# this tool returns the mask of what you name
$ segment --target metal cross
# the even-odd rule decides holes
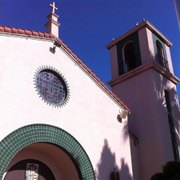
[[[52,7],[52,13],[54,13],[56,12],[54,11],[59,9],[55,6],[55,2],[52,3],[54,4],[50,4],[50,7]]]

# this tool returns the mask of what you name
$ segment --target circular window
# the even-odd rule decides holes
[[[53,70],[49,69],[45,69],[40,71],[39,71],[36,78],[36,86],[39,93],[42,98],[48,103],[53,105],[58,106],[63,104],[67,97],[67,88],[65,83],[63,79],[58,73]]]

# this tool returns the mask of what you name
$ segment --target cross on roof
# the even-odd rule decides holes
[[[55,2],[52,3],[54,4],[50,4],[50,7],[52,7],[52,13],[54,13],[56,12],[54,11],[59,9],[55,6]]]

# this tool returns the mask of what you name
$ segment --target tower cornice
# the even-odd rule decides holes
[[[139,31],[144,28],[148,28],[152,32],[162,39],[162,41],[170,47],[171,45],[172,47],[172,42],[171,42],[156,28],[148,21],[147,20],[143,20],[140,24],[135,24],[137,25],[126,33],[116,39],[113,39],[113,41],[109,43],[106,47],[109,49],[123,39],[134,33]]]
[[[129,72],[122,75],[115,79],[108,82],[108,83],[111,87],[128,79],[131,78],[136,75],[144,72],[148,70],[148,69],[152,69],[156,71],[165,77],[173,83],[176,84],[179,82],[180,82],[180,79],[167,70],[167,69],[153,60],[150,61],[130,71]]]

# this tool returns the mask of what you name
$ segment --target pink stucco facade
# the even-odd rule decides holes
[[[174,75],[170,53],[170,49],[169,48],[171,44],[165,37],[148,22],[144,21],[138,26],[131,30],[120,38],[111,43],[108,47],[110,50],[112,69],[112,79],[109,83],[112,87],[113,92],[119,96],[132,110],[131,114],[129,116],[129,128],[135,135],[139,141],[138,145],[131,144],[132,161],[133,165],[134,177],[135,180],[147,180],[154,174],[161,171],[162,165],[169,161],[174,160],[174,156],[173,151],[169,121],[168,117],[167,106],[165,98],[165,89],[170,93],[170,100],[172,109],[176,140],[178,150],[180,146],[179,137],[179,124],[180,116],[178,99],[176,93],[176,84],[180,81]],[[141,59],[141,65],[126,73],[119,75],[118,68],[118,51],[117,44],[134,33],[138,33],[138,37]],[[153,40],[155,35],[164,42],[164,48],[166,52],[166,56],[168,63],[169,70],[167,70],[162,66],[156,62],[155,46]],[[158,34],[153,35],[154,32]]]

